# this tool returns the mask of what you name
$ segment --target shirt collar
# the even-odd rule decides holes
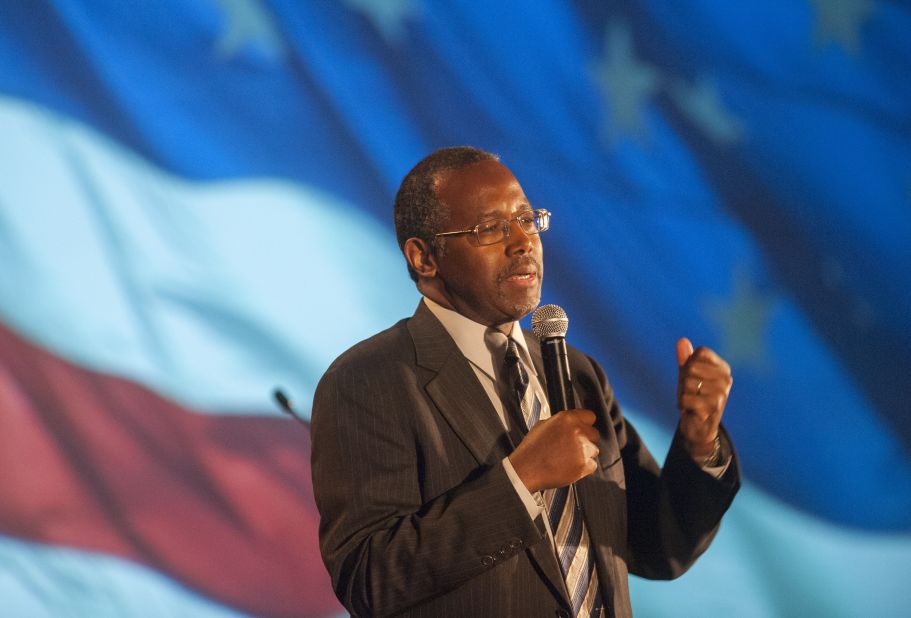
[[[493,380],[496,380],[492,355],[485,341],[485,333],[488,327],[447,308],[424,296],[423,301],[453,339],[458,348],[465,357]],[[519,349],[519,353],[526,367],[536,375],[534,365],[531,361],[523,331],[517,321],[510,323],[508,331],[509,337],[517,342]]]

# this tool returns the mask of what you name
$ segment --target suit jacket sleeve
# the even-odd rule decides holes
[[[433,424],[440,415],[434,414],[413,366],[393,357],[350,357],[338,360],[322,379],[316,391],[312,416],[312,471],[315,496],[321,516],[319,546],[338,597],[353,615],[389,615],[450,591],[545,537],[539,522],[532,521],[499,461],[478,467],[477,462],[445,461],[436,458],[447,449],[434,449],[434,444],[453,439]],[[437,488],[432,487],[429,478],[443,479]],[[465,475],[464,477],[446,478],[447,473]]]
[[[601,368],[594,360],[588,358],[606,413],[617,441],[626,489],[627,553],[626,559],[629,572],[651,579],[672,579],[684,573],[707,548],[718,529],[721,519],[739,488],[739,464],[726,432],[722,429],[722,453],[731,459],[721,478],[716,478],[705,472],[689,455],[679,432],[675,434],[663,467],[659,467],[633,426],[624,417]]]

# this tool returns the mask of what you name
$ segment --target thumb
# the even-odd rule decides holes
[[[679,339],[676,343],[676,353],[678,366],[682,367],[693,353],[694,349],[690,340],[684,337]]]

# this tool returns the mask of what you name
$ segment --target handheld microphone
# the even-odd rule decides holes
[[[566,346],[565,337],[568,327],[568,317],[561,307],[552,304],[540,306],[532,315],[532,328],[541,345],[546,387],[551,414],[576,407]]]

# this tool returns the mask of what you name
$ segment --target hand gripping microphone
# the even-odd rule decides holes
[[[532,315],[532,328],[541,345],[548,402],[552,415],[563,410],[574,409],[576,405],[573,392],[565,338],[568,327],[568,317],[561,307],[552,304],[540,306]]]

